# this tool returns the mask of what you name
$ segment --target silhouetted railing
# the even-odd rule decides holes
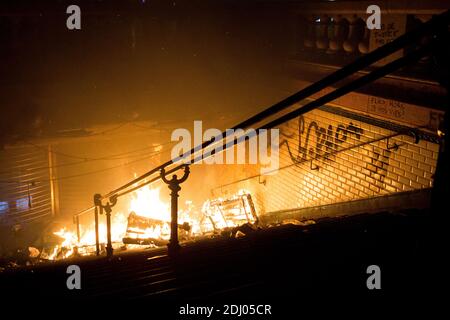
[[[428,55],[437,49],[446,40],[445,36],[448,30],[450,12],[446,12],[434,17],[419,28],[403,35],[389,43],[359,58],[355,61],[270,107],[238,124],[231,129],[244,129],[259,124],[254,134],[261,129],[270,129],[313,110],[361,87],[393,72]],[[115,189],[103,195],[98,194],[94,195],[94,205],[74,216],[74,221],[79,225],[79,216],[95,209],[96,235],[97,254],[99,254],[98,215],[105,212],[107,220],[107,252],[108,256],[112,255],[111,232],[111,209],[117,202],[119,198],[155,181],[163,180],[170,185],[171,190],[177,190],[184,179],[177,180],[176,175],[174,175],[171,182],[164,176],[184,168],[186,178],[189,173],[188,166],[205,158],[202,153],[208,147],[222,143],[222,151],[243,141],[240,136],[229,142],[224,141],[226,137],[226,130],[219,135],[193,148],[176,159],[172,159],[150,170],[142,175]],[[358,78],[311,102],[305,104],[294,110],[265,123],[261,123],[291,106],[302,101],[323,90],[385,58],[391,54],[415,43],[416,49],[408,52],[403,56]],[[176,202],[172,196],[172,214],[173,226],[171,242],[169,248],[178,248],[178,242],[175,236],[177,229]],[[426,36],[432,40],[427,43],[417,46],[421,39]],[[189,159],[189,164],[185,163]]]

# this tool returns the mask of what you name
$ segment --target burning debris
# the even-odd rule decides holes
[[[244,237],[258,229],[258,217],[250,193],[242,190],[237,194],[227,198],[220,198],[206,201],[203,205],[201,210],[197,210],[191,201],[186,201],[186,210],[179,210],[178,230],[180,240],[184,241],[204,237],[213,237],[222,236],[235,238]],[[168,245],[170,238],[170,206],[160,199],[159,189],[155,189],[145,186],[134,193],[130,201],[128,215],[116,211],[112,218],[112,233],[113,249],[118,250],[124,250],[149,246],[155,247]],[[56,225],[48,228],[41,236],[39,240],[28,247],[25,254],[29,263],[65,259],[95,254],[95,226],[93,222],[90,224],[80,225],[80,229],[76,230]],[[106,225],[99,223],[100,252],[105,252],[106,234]]]
[[[231,198],[225,199],[220,198],[215,200],[205,202],[203,209],[204,216],[200,223],[200,228],[204,234],[213,233],[220,233],[224,235],[229,235],[233,237],[238,237],[249,233],[255,230],[259,220],[250,194],[245,191],[241,191],[236,195],[232,196]]]
[[[178,228],[180,240],[187,240],[201,236],[213,236],[218,235],[234,237],[239,237],[244,236],[257,229],[258,218],[254,207],[250,193],[242,191],[236,195],[226,199],[221,198],[213,200],[206,201],[199,217],[191,210],[180,212]],[[127,231],[123,241],[126,244],[153,245],[159,246],[168,244],[170,236],[170,221],[166,221],[140,215],[132,211],[128,218]]]
[[[170,229],[169,222],[164,221],[152,218],[143,217],[138,215],[133,211],[129,214],[126,234],[123,240],[124,244],[154,245],[159,246],[168,244],[170,236]],[[189,223],[185,222],[178,225],[180,240],[185,240],[189,238],[191,229]]]

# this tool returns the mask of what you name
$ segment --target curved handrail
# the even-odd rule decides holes
[[[256,124],[298,102],[309,97],[323,89],[330,86],[386,57],[395,52],[413,43],[425,35],[438,29],[443,26],[447,26],[449,21],[450,14],[450,10],[447,11],[430,19],[418,28],[402,35],[390,42],[361,57],[349,64],[305,88],[249,118],[231,128],[232,130],[248,128],[250,126]],[[102,196],[102,199],[108,198],[133,185],[140,182],[170,165],[175,164],[187,158],[213,144],[222,141],[226,136],[226,130],[219,135],[191,149],[176,159],[172,159],[156,167],[125,184],[113,190]],[[271,122],[271,126],[288,117],[283,116]],[[324,103],[325,99],[322,97],[316,100]],[[297,111],[306,107],[306,105],[295,112],[298,114],[305,111]],[[310,106],[308,110],[309,111],[315,108]],[[376,72],[382,68],[373,71]]]
[[[203,159],[203,154],[196,158],[195,154],[214,144],[222,143],[222,152],[228,148],[243,141],[242,136],[230,141],[223,142],[227,135],[227,130],[245,129],[252,125],[257,124],[295,104],[330,86],[363,69],[418,40],[423,36],[431,33],[434,37],[432,41],[397,59],[362,76],[298,108],[260,126],[254,132],[275,127],[298,116],[315,109],[390,73],[412,62],[417,61],[434,49],[436,34],[443,27],[447,30],[449,22],[450,10],[432,18],[420,27],[405,34],[360,58],[307,87],[223,132],[219,135],[194,147],[189,151],[156,167],[136,178],[104,195],[98,195],[98,201],[109,198],[115,201],[120,197],[161,179],[160,173],[162,169],[168,174],[176,171],[186,166],[185,160],[189,159],[191,164]],[[79,216],[97,207],[95,205],[74,215],[79,226]],[[178,165],[168,170],[164,170],[171,165]],[[155,174],[159,174],[149,180],[144,181]]]

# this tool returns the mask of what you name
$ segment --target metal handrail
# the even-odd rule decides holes
[[[402,35],[391,42],[380,47],[329,75],[270,107],[238,124],[231,128],[233,130],[244,129],[284,110],[288,107],[305,99],[325,88],[330,86],[384,58],[397,51],[411,44],[425,35],[436,30],[440,27],[448,25],[448,21],[450,16],[450,10],[434,17],[418,28]],[[165,168],[192,155],[197,152],[204,149],[212,144],[223,140],[226,136],[226,130],[219,135],[197,146],[186,152],[177,159],[172,159],[102,196],[102,200],[108,198],[117,194],[121,191],[143,180]],[[380,70],[378,69],[371,73]]]
[[[227,131],[247,128],[252,125],[257,124],[297,103],[361,70],[418,40],[425,35],[431,34],[436,37],[435,31],[447,29],[449,23],[450,9],[424,23],[421,27],[404,34],[391,42],[373,51],[331,74],[257,114],[247,119],[210,140],[196,146],[176,159],[172,159],[158,166],[138,177],[104,195],[97,195],[99,201],[106,199],[115,204],[117,198],[134,191],[144,186],[162,179],[162,175],[158,175],[142,183],[144,180],[174,164],[178,164],[176,167],[166,170],[166,174],[176,171],[187,166],[182,162],[187,159],[191,160],[188,164],[193,164],[204,158],[202,154],[195,158],[196,153],[212,145],[222,142],[227,136]],[[275,127],[298,116],[315,109],[388,74],[410,63],[418,60],[429,53],[433,48],[435,42],[432,41],[398,59],[372,71],[349,83],[323,96],[273,120],[261,126],[254,132]],[[222,152],[228,148],[242,142],[242,137],[229,142],[223,142]],[[77,217],[97,207],[99,203],[75,215]],[[248,134],[245,138],[252,138]],[[111,203],[107,203],[108,209]]]
[[[415,138],[415,145],[421,140],[418,134],[417,136],[417,131],[421,129],[426,128],[426,126],[417,126],[419,127],[410,128],[387,135],[372,139],[364,142],[349,146],[345,148],[339,150],[335,150],[319,155],[314,156],[316,157],[297,160],[293,160],[292,159],[293,163],[281,167],[276,170],[283,170],[309,162],[316,160],[324,159],[330,156],[334,155],[354,149],[366,146],[380,141],[387,140],[386,142],[388,145],[389,139],[395,138],[401,136],[411,136]],[[261,176],[261,174],[257,174],[255,175],[249,176],[242,179],[236,180],[229,183],[212,188],[211,190],[215,190],[224,188],[238,183],[256,178]],[[286,145],[288,149],[289,154],[292,154],[290,150],[289,145],[286,140]],[[397,145],[395,147],[400,147],[403,145]]]
[[[266,129],[270,129],[315,109],[340,97],[382,77],[412,62],[417,61],[429,53],[434,45],[428,44],[417,50],[408,54],[405,56],[387,64],[386,65],[375,70],[370,73],[363,76],[311,102],[306,104],[295,110],[283,115],[276,119],[255,129],[252,134],[246,136],[251,139],[252,135],[257,135],[258,130]],[[221,152],[234,145],[240,142],[239,139],[237,141],[225,142],[221,148]],[[198,157],[193,159],[191,163],[196,163],[205,157],[201,155]]]

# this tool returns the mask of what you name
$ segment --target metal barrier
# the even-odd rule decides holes
[[[448,30],[450,11],[444,13],[434,17],[419,28],[403,35],[391,42],[373,51],[315,83],[238,124],[231,129],[244,129],[254,125],[260,124],[254,134],[261,129],[270,129],[302,115],[389,74],[409,64],[417,61],[430,53],[435,53],[436,49],[445,42]],[[193,148],[176,159],[168,161],[104,195],[94,194],[94,205],[79,213],[74,216],[74,221],[77,225],[77,232],[79,238],[79,216],[95,209],[96,253],[100,254],[98,222],[99,215],[106,214],[107,226],[107,240],[106,251],[109,258],[113,253],[111,238],[111,212],[118,199],[123,196],[152,183],[162,180],[168,185],[171,192],[171,237],[169,245],[169,251],[172,255],[177,252],[179,247],[178,240],[177,213],[177,201],[180,185],[189,177],[189,165],[195,163],[204,158],[202,154],[205,148],[222,143],[222,152],[228,148],[243,142],[240,136],[230,142],[225,141],[227,131]],[[420,43],[419,40],[425,36],[431,36],[431,41],[407,53],[403,56],[381,67],[377,68],[321,97],[266,123],[262,122],[301,101],[336,83],[386,57],[393,53],[410,45]],[[179,179],[175,173],[170,180],[166,176],[184,168],[183,178]],[[388,139],[394,136],[405,134],[405,132],[401,132],[381,139]],[[248,134],[246,138],[251,138]]]

